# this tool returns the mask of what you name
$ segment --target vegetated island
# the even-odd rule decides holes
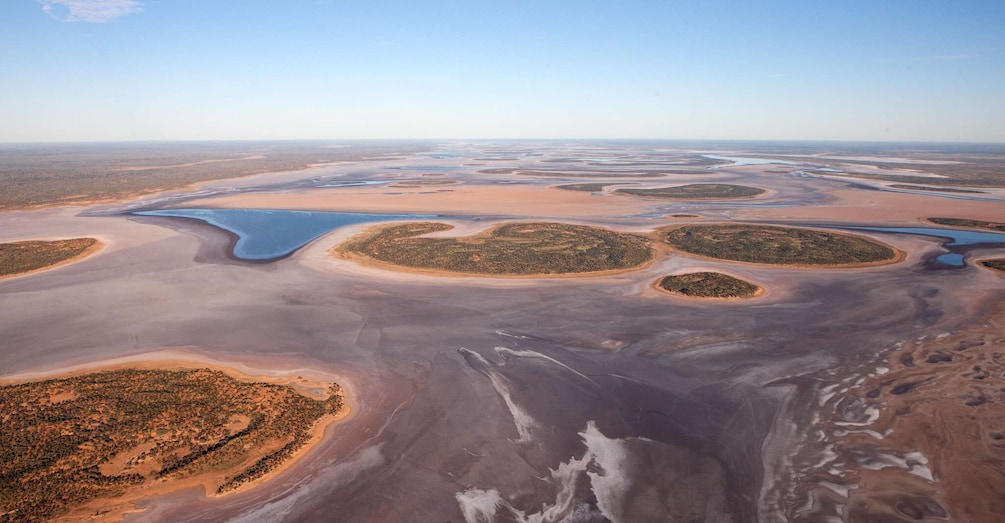
[[[993,259],[985,260],[981,262],[983,266],[996,270],[1005,272],[1005,258],[1001,258],[997,259]]]
[[[411,180],[409,181],[399,181],[391,183],[388,187],[405,188],[419,188],[440,186],[453,185],[459,184],[460,182],[456,180]]]
[[[998,232],[1005,232],[1005,223],[993,222],[977,220],[956,218],[936,217],[931,217],[926,220],[935,224],[956,227],[962,227],[982,229]]]
[[[100,247],[100,242],[93,238],[75,238],[52,241],[23,241],[0,244],[0,279],[52,267],[88,255]]]
[[[204,484],[208,492],[225,493],[260,478],[280,466],[315,437],[314,429],[336,419],[344,411],[343,394],[338,384],[322,385],[314,398],[283,384],[244,381],[212,369],[161,370],[155,369],[115,369],[76,376],[0,386],[0,521],[41,521],[86,510],[88,516],[112,503],[170,490]]]
[[[934,192],[957,193],[969,193],[982,194],[986,191],[945,187],[926,186],[903,184],[893,184],[888,187],[899,189],[910,190],[916,190]]]
[[[704,171],[691,173],[682,171],[650,170],[623,171],[617,170],[582,170],[560,169],[531,169],[509,168],[491,168],[477,171],[481,174],[512,174],[526,176],[566,178],[644,178],[663,177],[669,174],[709,174]]]
[[[729,184],[688,184],[686,185],[647,189],[629,188],[615,190],[614,192],[635,196],[658,198],[693,199],[712,199],[747,198],[756,196],[765,193],[764,189],[748,186]]]
[[[585,192],[602,192],[605,187],[615,185],[624,185],[625,183],[613,182],[615,183],[588,183],[568,184],[558,185],[553,187],[560,189]]]
[[[747,281],[717,272],[695,272],[690,273],[666,276],[657,282],[656,287],[668,293],[697,298],[751,298],[763,294],[763,288]]]
[[[832,266],[863,265],[897,261],[900,257],[900,252],[889,246],[867,238],[840,233],[798,228],[740,224],[710,224],[706,225],[686,225],[662,230],[663,236],[672,247],[685,252],[719,259],[766,264]]]
[[[556,275],[631,269],[653,260],[654,254],[650,239],[642,236],[617,232],[602,228],[551,222],[511,223],[501,225],[479,235],[462,238],[429,238],[422,235],[454,229],[452,225],[430,222],[415,222],[382,227],[352,239],[331,250],[334,255],[357,256],[395,266],[415,269],[479,275],[506,276]]]

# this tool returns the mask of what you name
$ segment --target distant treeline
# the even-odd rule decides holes
[[[185,186],[196,182],[270,172],[302,169],[314,164],[351,160],[357,161],[394,154],[419,152],[429,149],[429,144],[421,142],[310,142],[176,142],[152,143],[0,145],[0,210],[118,198]]]

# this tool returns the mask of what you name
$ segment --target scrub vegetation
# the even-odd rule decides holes
[[[97,240],[92,238],[77,238],[64,240],[48,241],[25,241],[0,244],[0,277],[24,273],[48,267],[74,258],[83,254],[89,249],[97,245]]]
[[[886,245],[863,237],[826,231],[784,227],[734,224],[710,224],[706,225],[687,225],[663,230],[663,236],[670,245],[684,252],[721,259],[756,263],[790,265],[839,265],[864,264],[895,260],[898,252]]]
[[[1005,258],[998,259],[994,259],[986,260],[981,262],[983,266],[996,270],[1005,272]]]
[[[635,196],[658,198],[687,199],[711,199],[744,198],[752,197],[765,193],[764,189],[747,186],[728,184],[689,184],[685,185],[650,189],[642,189],[632,188],[618,189],[614,192]]]
[[[585,273],[637,267],[651,260],[654,254],[650,240],[642,236],[622,233],[595,227],[547,222],[505,224],[479,235],[462,238],[428,238],[421,235],[453,229],[452,225],[430,222],[419,222],[385,227],[348,241],[336,250],[403,267],[473,274],[498,275],[531,275]]]
[[[926,186],[903,184],[893,184],[888,187],[907,190],[915,190],[935,192],[956,193],[975,193],[979,194],[984,193],[984,191],[965,189],[942,187]]]
[[[659,281],[657,286],[661,289],[673,294],[677,294],[690,297],[709,298],[750,298],[758,295],[763,291],[760,287],[747,281],[717,272],[696,272],[684,274],[666,276]]]
[[[624,185],[621,183],[583,183],[581,184],[567,184],[554,186],[557,188],[567,190],[587,192],[602,192],[605,187],[615,185]]]
[[[340,387],[331,385],[326,399],[313,399],[285,385],[245,382],[214,370],[153,370],[125,369],[0,387],[0,521],[44,521],[91,500],[121,496],[131,488],[205,474],[225,478],[211,487],[222,493],[265,475],[310,440],[310,430],[322,416],[337,414],[344,406]]]
[[[698,174],[689,172],[658,170],[583,170],[561,169],[530,169],[508,168],[492,168],[478,171],[482,174],[512,174],[526,176],[566,178],[640,178],[663,177],[669,174]]]
[[[935,224],[953,227],[961,227],[983,229],[998,232],[1005,232],[1005,223],[993,222],[977,220],[940,217],[931,217],[926,220]]]
[[[305,141],[301,142],[252,142],[60,144],[0,144],[0,210],[59,204],[72,204],[129,197],[162,190],[178,188],[197,182],[237,177],[261,173],[305,169],[312,165],[347,160],[360,161],[386,159],[388,153],[416,152],[428,149],[428,144],[419,143],[369,142],[338,143]]]

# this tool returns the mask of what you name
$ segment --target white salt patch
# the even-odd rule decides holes
[[[596,427],[594,422],[590,421],[585,432],[579,433],[588,447],[587,455],[591,454],[595,463],[601,467],[603,473],[595,472],[588,472],[591,482],[593,492],[597,499],[597,506],[604,515],[614,523],[622,521],[622,513],[623,495],[630,483],[630,478],[626,467],[627,451],[622,440],[607,438]]]
[[[850,490],[855,488],[858,486],[856,485],[847,486],[825,481],[818,482],[819,485],[832,491],[841,497],[848,498],[848,494]]]
[[[628,455],[625,440],[608,438],[599,431],[591,420],[584,431],[579,433],[587,449],[581,458],[572,457],[550,472],[550,482],[557,487],[555,501],[544,505],[539,512],[529,514],[514,507],[500,495],[496,489],[485,490],[473,488],[455,494],[466,523],[492,522],[498,519],[512,519],[520,523],[542,523],[571,521],[578,508],[575,497],[578,481],[588,477],[600,512],[614,523],[627,521],[623,518],[623,500],[631,483],[626,464]],[[501,517],[498,513],[501,507],[510,513],[510,518]]]
[[[494,489],[482,490],[476,488],[472,488],[462,492],[460,492],[455,495],[466,523],[491,523],[496,520],[496,513],[498,508],[502,501],[498,491]]]
[[[886,468],[898,468],[934,483],[934,477],[929,467],[927,458],[919,452],[909,452],[903,456],[899,456],[895,454],[876,454],[866,461],[859,464],[863,467],[872,470],[880,470]]]
[[[877,408],[870,406],[865,409],[865,411],[868,416],[867,420],[862,422],[841,421],[835,422],[835,425],[844,426],[866,426],[870,425],[876,421],[880,417],[880,412]]]
[[[821,453],[821,457],[818,461],[813,467],[815,469],[821,468],[826,465],[834,461],[840,456],[832,450],[833,446],[827,445]]]

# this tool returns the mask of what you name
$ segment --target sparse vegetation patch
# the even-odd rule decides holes
[[[1005,232],[1005,223],[966,219],[939,217],[931,217],[926,220],[932,223],[953,227],[961,227],[983,229],[998,232]]]
[[[728,184],[689,184],[685,185],[650,189],[640,189],[632,188],[618,189],[614,192],[637,196],[659,198],[692,199],[709,199],[746,198],[755,196],[765,193],[764,189],[747,186]]]
[[[587,192],[602,192],[605,187],[615,185],[623,185],[620,183],[582,183],[580,184],[567,184],[554,186],[557,188],[567,190]]]
[[[690,297],[707,298],[748,298],[757,296],[763,291],[760,287],[747,281],[717,272],[697,272],[693,273],[665,276],[656,285],[661,289],[671,293]]]
[[[898,254],[892,247],[863,237],[826,231],[784,227],[737,224],[711,224],[707,225],[687,225],[664,230],[664,237],[670,245],[685,252],[721,259],[757,263],[789,265],[841,265],[864,264],[895,260]]]
[[[338,413],[344,406],[340,387],[332,384],[327,399],[312,399],[285,385],[243,382],[216,370],[151,370],[123,369],[0,387],[0,521],[44,521],[91,500],[120,496],[136,486],[204,474],[225,478],[213,487],[219,493],[230,491],[271,471],[311,439],[308,432],[322,416]]]
[[[0,277],[24,273],[48,267],[74,258],[81,255],[97,244],[97,240],[93,238],[78,238],[65,240],[47,241],[25,241],[0,244]]]
[[[411,181],[404,181],[394,182],[389,185],[390,187],[405,188],[416,188],[452,185],[459,184],[459,181],[451,180],[413,180]]]
[[[986,260],[981,262],[983,266],[996,270],[1005,272],[1005,257],[1000,259],[994,259]]]
[[[934,192],[957,193],[984,193],[984,191],[966,189],[943,187],[926,186],[903,184],[893,184],[888,187],[909,190],[916,190]]]
[[[348,241],[336,250],[403,267],[473,274],[498,275],[531,275],[583,273],[632,268],[643,264],[652,259],[654,253],[649,240],[642,236],[620,233],[596,227],[546,222],[504,224],[480,235],[463,238],[426,238],[421,235],[453,229],[450,224],[419,222],[385,227]]]

